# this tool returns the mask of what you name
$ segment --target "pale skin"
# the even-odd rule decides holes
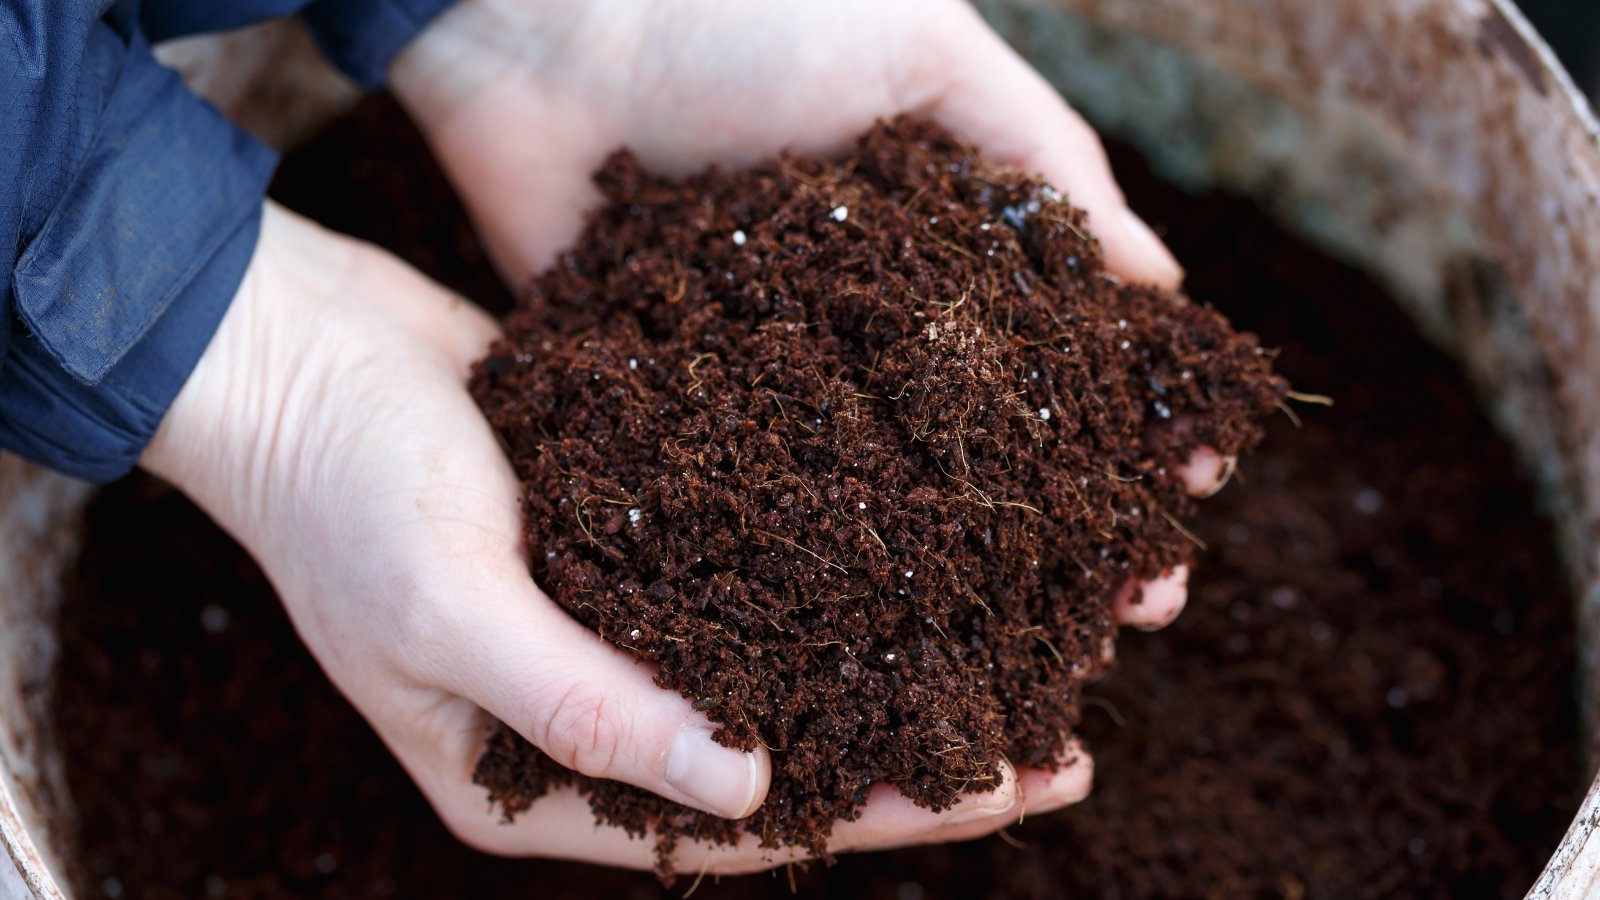
[[[508,826],[469,779],[492,715],[566,765],[593,777],[621,780],[720,816],[748,816],[765,798],[772,763],[764,750],[743,754],[710,742],[711,723],[684,698],[654,686],[650,670],[577,625],[531,581],[519,537],[518,483],[463,384],[497,330],[489,317],[377,248],[332,233],[268,203],[255,256],[226,319],[144,456],[144,467],[176,483],[247,547],[266,570],[308,647],[403,764],[456,836],[490,853],[579,859],[640,869],[653,865],[653,844],[596,824],[585,802],[568,790],[546,797]],[[913,111],[936,119],[1000,161],[1042,173],[1088,212],[1113,269],[1124,278],[1176,287],[1182,274],[1164,247],[1126,208],[1094,133],[959,0],[816,0],[803,4],[712,2],[465,0],[424,31],[396,60],[391,85],[421,125],[510,284],[523,284],[575,237],[596,196],[587,176],[612,149],[628,145],[651,167],[672,173],[749,164],[780,151],[837,152],[878,118]],[[1060,771],[1006,769],[1000,788],[933,814],[880,785],[859,820],[837,825],[830,846],[836,853],[969,839],[1085,797],[1093,764],[1076,749]],[[1145,629],[1170,623],[1185,602],[1185,570],[1126,587],[1113,600],[1118,621]],[[680,872],[755,872],[800,858],[747,840],[734,847],[681,846],[675,862]],[[1215,489],[1226,465],[1203,449],[1182,474],[1196,495]]]

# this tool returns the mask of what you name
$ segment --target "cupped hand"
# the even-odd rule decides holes
[[[464,0],[441,17],[400,54],[391,73],[391,86],[422,127],[510,283],[522,285],[577,235],[586,213],[599,199],[589,177],[609,153],[625,145],[653,170],[683,175],[713,164],[737,169],[787,150],[807,154],[841,152],[877,120],[907,112],[930,116],[999,162],[1042,174],[1088,214],[1090,227],[1102,242],[1111,270],[1128,279],[1176,288],[1182,271],[1158,238],[1127,206],[1096,135],[1043,78],[1014,53],[963,0],[821,0],[792,4],[702,0]]]
[[[728,818],[747,815],[762,802],[771,772],[767,752],[740,753],[710,741],[712,724],[683,697],[654,686],[650,670],[574,622],[532,583],[520,541],[519,487],[499,445],[465,389],[467,370],[497,333],[487,316],[379,249],[332,233],[269,203],[255,254],[229,313],[141,460],[144,467],[180,487],[249,550],[272,580],[299,633],[335,684],[365,716],[459,838],[493,853],[571,858],[643,868],[653,864],[653,842],[597,826],[586,802],[568,788],[544,799],[506,826],[469,779],[494,716],[565,765],[590,776],[623,781]],[[862,819],[838,826],[839,851],[972,837],[1016,820],[1023,810],[1072,802],[1088,792],[1091,768],[1085,755],[1056,774],[1009,771],[996,793],[971,796],[937,816],[880,786]],[[736,847],[685,846],[678,861],[684,870],[748,871],[786,862],[748,841]]]
[[[422,33],[397,59],[390,84],[415,117],[462,197],[504,275],[512,285],[524,284],[575,238],[599,197],[589,177],[611,151],[626,145],[651,169],[682,174],[713,165],[740,168],[781,152],[840,152],[878,119],[908,112],[930,116],[1002,163],[1041,173],[1088,213],[1113,273],[1175,289],[1183,274],[1161,242],[1126,205],[1095,133],[962,0],[818,0],[802,4],[739,3],[728,0],[464,0]],[[1087,756],[1076,752],[1062,771],[1010,773],[995,794],[972,796],[942,815],[917,809],[891,789],[879,788],[859,822],[839,824],[831,848],[841,851],[970,838],[1013,823],[1023,811],[1047,811],[1079,800],[1088,792],[1091,767]],[[569,856],[642,868],[652,863],[651,846],[610,829],[593,829],[584,803],[571,794],[544,799],[510,825],[497,827],[474,789],[423,780],[435,804],[475,843],[501,853]],[[1114,601],[1122,623],[1151,629],[1172,621],[1185,603],[1185,568],[1146,584],[1125,586]],[[747,842],[735,848],[681,847],[676,864],[685,871],[750,871],[788,862]],[[1192,492],[1204,495],[1219,485],[1229,464],[1204,449],[1183,473]],[[634,749],[626,740],[608,749],[626,758],[647,758],[660,748]],[[491,527],[503,528],[513,492],[505,492]],[[615,695],[615,715],[639,697]],[[493,535],[503,545],[516,531],[506,526]]]
[[[497,328],[484,314],[378,249],[338,235],[268,204],[256,253],[221,327],[143,456],[144,467],[178,485],[253,554],[278,591],[299,633],[333,681],[366,717],[459,837],[493,850],[604,859],[587,846],[595,831],[592,812],[557,800],[517,830],[513,845],[470,776],[494,716],[565,765],[590,776],[625,781],[699,809],[730,817],[747,815],[764,799],[771,766],[766,752],[740,753],[711,741],[712,724],[683,698],[655,686],[648,670],[571,619],[532,583],[520,541],[519,487],[499,444],[464,387],[469,366],[487,350]]]

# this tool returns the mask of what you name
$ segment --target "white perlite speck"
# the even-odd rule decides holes
[[[1042,408],[1039,409],[1039,416],[1042,421],[1049,421],[1051,417],[1051,413],[1049,408]]]
[[[631,525],[638,526],[641,520],[642,516],[641,510],[637,508],[633,508],[628,511],[628,517]]]
[[[200,619],[202,627],[209,634],[220,634],[229,628],[231,617],[227,609],[214,605],[207,605],[201,609]]]
[[[1381,493],[1371,488],[1361,488],[1352,498],[1354,507],[1360,512],[1367,515],[1373,515],[1380,511],[1384,504],[1384,498]]]
[[[848,217],[849,211],[846,205],[841,205],[834,208],[831,213],[831,217],[838,222],[844,222]]]
[[[747,238],[746,234],[741,230],[735,230],[732,235],[732,241],[737,246],[741,246],[745,245]]]

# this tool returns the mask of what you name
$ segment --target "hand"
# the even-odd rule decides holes
[[[960,0],[818,0],[803,4],[621,0],[464,0],[413,41],[396,62],[390,83],[418,121],[460,192],[508,282],[521,286],[577,236],[587,212],[599,199],[589,177],[611,151],[627,145],[652,169],[675,173],[748,165],[786,149],[809,154],[841,151],[878,118],[913,111],[931,116],[1004,163],[1042,173],[1089,214],[1114,272],[1175,289],[1182,272],[1154,234],[1127,208],[1096,137],[1086,124]],[[832,846],[838,852],[970,838],[1014,822],[1023,808],[1036,813],[1076,802],[1088,793],[1091,768],[1086,754],[1074,753],[1076,763],[1054,774],[1028,770],[1007,778],[997,794],[973,796],[943,815],[917,809],[891,789],[879,786],[860,821],[837,826]],[[593,830],[583,801],[567,796],[545,799],[505,828],[456,827],[481,846],[511,854],[569,855],[635,867],[651,865],[651,847],[611,829]],[[1186,572],[1181,568],[1139,590],[1130,584],[1115,599],[1120,622],[1157,628],[1175,618],[1184,603]],[[680,871],[752,871],[788,862],[746,842],[736,848],[680,847],[676,863]],[[1184,473],[1196,494],[1211,491],[1221,480],[1225,461],[1202,450]],[[459,799],[446,784],[429,790],[441,809],[471,811],[490,820],[476,792]],[[638,750],[623,741],[617,752],[641,759],[659,749]]]
[[[541,803],[536,827],[503,828],[470,777],[494,715],[563,764],[591,776],[625,781],[700,809],[735,818],[752,812],[765,795],[771,762],[764,751],[746,755],[711,742],[712,724],[683,698],[654,686],[648,669],[577,624],[532,583],[521,546],[520,488],[492,432],[464,387],[468,369],[497,333],[487,316],[378,249],[335,234],[268,204],[254,258],[226,318],[141,459],[143,466],[179,486],[255,556],[279,593],[299,633],[335,684],[365,716],[456,833],[469,843],[492,850],[622,862],[621,852],[594,840],[594,815],[570,792]],[[624,840],[632,862],[649,858],[650,843]]]
[[[513,826],[502,825],[470,778],[493,714],[563,764],[591,776],[621,780],[721,816],[746,816],[763,800],[771,770],[766,751],[743,754],[710,742],[711,723],[682,697],[655,687],[646,668],[577,624],[531,582],[520,542],[519,487],[499,446],[464,387],[467,370],[497,333],[488,317],[378,249],[330,232],[269,203],[255,255],[229,313],[141,460],[145,468],[179,486],[251,552],[269,576],[301,635],[334,683],[365,716],[459,838],[488,852],[562,857],[647,868],[654,843],[596,827],[587,803],[569,789],[545,797]],[[1090,786],[1087,760],[1054,776],[1009,777],[995,794],[973,796],[940,817],[918,810],[885,787],[863,819],[837,828],[841,850],[976,836],[1021,814],[1023,795],[1080,797]],[[714,858],[719,869],[760,869],[780,862],[749,846],[736,849],[686,848],[685,871]]]
[[[589,177],[609,153],[626,145],[652,170],[685,175],[714,164],[737,169],[780,152],[832,153],[844,150],[878,119],[910,111],[930,116],[1001,162],[1043,175],[1090,215],[1091,229],[1102,240],[1111,270],[1129,279],[1177,288],[1182,271],[1158,238],[1127,206],[1096,135],[1047,82],[1016,55],[963,0],[820,0],[801,4],[742,3],[723,0],[463,0],[403,50],[391,73],[391,86],[419,123],[469,208],[509,283],[523,285],[579,233],[585,214],[599,199]]]

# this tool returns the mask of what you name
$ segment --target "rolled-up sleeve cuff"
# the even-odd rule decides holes
[[[345,73],[368,91],[383,87],[392,59],[413,37],[456,0],[318,0],[304,9],[304,17],[325,52]]]
[[[11,281],[16,313],[65,372],[87,384],[99,382],[171,307],[181,293],[193,291],[202,274],[247,220],[256,219],[277,156],[187,90],[177,74],[157,64],[140,38],[133,37],[116,73],[89,147],[51,213],[18,260]],[[220,300],[225,303],[235,292],[229,287]]]
[[[104,483],[125,475],[135,466],[171,404],[206,349],[241,282],[259,237],[260,206],[223,238],[216,252],[200,267],[169,308],[94,387],[69,375],[33,333],[16,334],[0,371],[0,446],[38,463],[88,481]]]
[[[26,242],[11,274],[12,336],[0,369],[0,446],[68,474],[96,481],[112,480],[131,469],[208,344],[237,290],[255,247],[266,185],[276,164],[275,155],[188,91],[175,73],[157,64],[138,31],[120,36],[102,22],[91,35],[87,55],[100,88],[79,90],[77,115],[90,123],[81,157],[62,159],[70,174],[45,221]]]

